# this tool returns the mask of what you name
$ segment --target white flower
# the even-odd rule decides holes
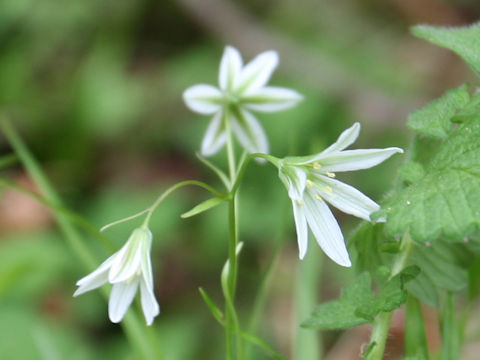
[[[153,280],[150,253],[152,239],[152,235],[149,229],[142,227],[134,230],[125,245],[118,251],[101,264],[95,271],[78,281],[76,285],[79,286],[73,296],[77,296],[89,291],[97,288],[108,282],[113,285],[110,295],[108,309],[109,313],[109,317],[112,322],[117,323],[122,320],[133,300],[139,287],[140,289],[141,303],[147,325],[151,325],[155,316],[159,315],[160,309],[153,292]]]
[[[200,84],[190,87],[182,94],[186,104],[192,111],[202,114],[213,115],[202,142],[201,149],[202,155],[207,156],[214,155],[227,141],[227,125],[225,121],[229,121],[229,126],[239,142],[245,149],[251,153],[259,152],[268,153],[268,141],[263,129],[259,122],[249,110],[264,112],[275,112],[289,108],[297,104],[303,98],[300,94],[293,90],[281,87],[265,86],[269,80],[278,63],[278,54],[274,51],[267,51],[260,54],[244,66],[241,56],[237,49],[227,45],[221,60],[219,74],[219,88],[205,84]]]
[[[343,235],[337,222],[325,201],[344,212],[369,221],[372,213],[380,209],[379,205],[356,189],[335,179],[335,173],[369,168],[377,165],[396,153],[403,153],[402,149],[394,147],[382,149],[368,149],[344,150],[357,139],[360,129],[360,124],[356,122],[353,126],[343,132],[335,143],[320,153],[312,156],[300,157],[290,157],[280,160],[277,165],[279,169],[279,177],[288,189],[288,194],[292,201],[300,258],[303,259],[307,251],[309,226],[319,245],[328,256],[337,263],[343,266],[351,266],[351,262],[345,245]]]

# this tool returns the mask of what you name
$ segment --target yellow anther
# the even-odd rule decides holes
[[[313,182],[309,180],[306,180],[306,186],[309,188],[313,186]]]
[[[331,178],[335,178],[336,177],[335,173],[331,172],[326,172],[326,175]]]
[[[315,196],[315,197],[317,200],[322,201],[323,201],[323,197],[322,199],[317,193]]]
[[[326,191],[330,193],[334,191],[333,190],[330,186],[326,186],[325,188],[325,192]]]
[[[303,201],[301,200],[296,200],[297,204],[301,206],[303,205]]]
[[[317,170],[318,170],[322,167],[321,166],[318,162],[314,162],[313,164],[313,168]]]

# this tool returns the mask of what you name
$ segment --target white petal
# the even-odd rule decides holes
[[[359,191],[353,187],[339,181],[323,176],[318,176],[319,181],[325,186],[316,187],[311,191],[318,191],[320,196],[332,205],[344,212],[358,217],[368,221],[370,221],[370,214],[380,209],[379,205]],[[327,191],[325,190],[327,185],[331,188]]]
[[[139,284],[139,278],[136,278],[134,281],[117,283],[113,285],[110,295],[108,308],[110,320],[114,323],[117,323],[121,321],[126,313],[134,298]]]
[[[343,150],[355,142],[359,135],[361,127],[360,123],[356,122],[349,128],[343,131],[338,138],[336,142],[323,151],[322,153],[329,153]]]
[[[150,326],[153,322],[154,318],[160,313],[160,308],[158,304],[154,295],[153,290],[144,280],[140,280],[140,286],[141,302],[142,308],[147,325]]]
[[[340,265],[347,267],[351,266],[351,262],[344,241],[343,236],[336,220],[328,207],[324,201],[318,200],[310,196],[305,196],[304,203],[306,207],[305,212],[308,224],[318,243],[327,256]]]
[[[261,87],[242,96],[241,100],[243,105],[249,109],[261,112],[277,112],[294,106],[303,99],[302,95],[296,91],[291,89],[280,87]]]
[[[109,272],[108,277],[110,283],[116,283],[126,281],[135,275],[139,269],[141,264],[141,243],[143,243],[134,237],[138,235],[136,228],[127,242],[117,254],[117,256],[114,261]]]
[[[232,130],[240,143],[249,153],[268,153],[268,141],[263,129],[259,122],[252,114],[247,111],[239,109],[238,113],[232,114]]]
[[[235,85],[234,91],[238,93],[238,94],[247,93],[263,86],[267,83],[278,64],[278,54],[274,51],[267,51],[260,54],[244,67],[240,74],[238,81]]]
[[[322,172],[333,172],[350,171],[370,168],[379,164],[393,155],[397,153],[403,153],[402,149],[394,147],[381,149],[369,149],[347,150],[333,153],[330,155],[326,155],[318,158],[316,161],[320,162]]]
[[[293,206],[293,210],[296,229],[298,246],[299,248],[299,255],[300,259],[304,258],[307,251],[308,245],[308,231],[307,222],[304,211],[305,205],[299,205],[297,201],[293,200],[292,202]]]
[[[227,137],[225,131],[223,121],[223,112],[219,111],[212,119],[207,129],[201,144],[201,154],[204,156],[210,156],[216,153],[226,142]]]
[[[301,169],[296,167],[288,166],[283,166],[279,168],[279,176],[281,180],[287,188],[289,197],[293,200],[298,201],[303,201],[303,195],[306,185],[307,176],[305,172]]]
[[[75,297],[80,295],[86,292],[97,288],[105,284],[108,280],[108,271],[114,260],[116,254],[114,254],[106,260],[94,271],[88,275],[79,280],[76,284],[79,288],[75,292],[73,295]]]
[[[142,246],[142,248],[141,253],[142,251],[141,267],[142,275],[145,282],[149,288],[153,288],[153,278],[151,261],[150,256],[151,245],[151,241],[149,242],[145,242]]]
[[[299,165],[302,165],[318,161],[324,158],[333,153],[337,153],[341,151],[352,144],[358,138],[361,126],[357,121],[348,129],[344,130],[338,138],[336,142],[321,152],[312,156],[308,156],[296,157],[297,161],[295,162]]]
[[[242,66],[243,62],[240,54],[238,50],[231,46],[226,46],[220,63],[219,78],[219,85],[221,90],[233,89],[236,79],[238,79]]]
[[[195,85],[190,87],[184,91],[183,96],[184,101],[188,108],[195,112],[202,114],[213,114],[221,109],[221,104],[223,100],[223,96],[219,89],[213,86],[204,84]]]

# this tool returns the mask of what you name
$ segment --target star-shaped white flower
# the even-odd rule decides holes
[[[152,235],[149,229],[142,227],[134,230],[126,243],[121,249],[106,260],[93,272],[78,281],[76,285],[80,287],[75,292],[73,296],[77,296],[89,291],[97,288],[108,282],[113,285],[110,295],[108,308],[110,320],[115,323],[120,322],[123,318],[132,302],[139,287],[140,289],[141,303],[147,325],[152,325],[154,317],[159,314],[160,309],[153,292],[153,283],[152,268],[150,258],[150,252],[152,239]]]
[[[396,153],[403,153],[402,149],[394,147],[382,149],[368,149],[344,150],[357,139],[360,129],[360,124],[356,122],[353,126],[343,132],[335,143],[320,153],[312,156],[298,157],[290,157],[280,160],[277,165],[279,169],[279,177],[288,189],[288,194],[292,201],[300,258],[303,259],[307,251],[308,239],[308,227],[310,228],[319,245],[330,258],[340,265],[348,267],[351,263],[341,230],[326,202],[344,212],[369,221],[372,213],[380,209],[379,205],[356,189],[335,179],[335,173],[339,172],[366,169],[378,165]]]
[[[229,127],[241,145],[250,153],[268,153],[269,146],[267,138],[262,127],[256,118],[249,110],[264,112],[274,112],[286,109],[295,105],[302,99],[302,95],[293,90],[281,87],[265,86],[278,64],[278,54],[274,51],[267,51],[260,54],[244,66],[241,56],[237,49],[227,45],[221,60],[219,74],[219,88],[211,85],[203,84],[195,85],[185,90],[183,97],[186,104],[192,111],[202,114],[213,115],[202,142],[201,149],[202,155],[207,156],[215,154],[227,142],[227,120]]]

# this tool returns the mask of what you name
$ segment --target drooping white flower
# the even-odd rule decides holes
[[[238,141],[248,152],[253,153],[257,152],[268,153],[269,146],[267,138],[262,127],[256,118],[249,110],[264,112],[274,112],[286,109],[295,105],[302,99],[302,95],[291,89],[266,85],[278,64],[278,54],[274,51],[267,51],[260,54],[244,66],[240,53],[233,47],[227,46],[224,51],[219,70],[219,88],[211,85],[203,84],[195,85],[184,91],[183,97],[186,104],[192,111],[202,114],[213,115],[202,142],[201,149],[202,155],[207,156],[214,155],[227,141],[227,122]]]
[[[140,289],[141,304],[147,325],[152,325],[154,318],[159,314],[160,309],[153,292],[153,283],[152,268],[150,258],[150,252],[152,240],[152,235],[149,229],[141,227],[134,230],[128,240],[122,248],[106,260],[94,271],[77,282],[78,287],[73,296],[77,296],[89,291],[97,288],[108,282],[113,285],[110,295],[108,307],[109,317],[112,322],[117,323],[122,320],[133,300],[139,287]]]
[[[402,149],[394,147],[382,149],[368,149],[344,150],[357,139],[360,129],[360,124],[356,122],[353,126],[343,132],[334,144],[318,154],[312,156],[298,157],[289,157],[282,159],[277,163],[280,178],[287,188],[289,196],[292,201],[300,258],[303,259],[307,251],[308,239],[308,228],[310,228],[319,245],[330,258],[340,265],[348,267],[351,263],[341,230],[326,202],[344,212],[369,221],[372,213],[380,209],[379,205],[356,189],[335,179],[335,173],[339,172],[366,169],[377,165],[396,153],[403,153]]]

